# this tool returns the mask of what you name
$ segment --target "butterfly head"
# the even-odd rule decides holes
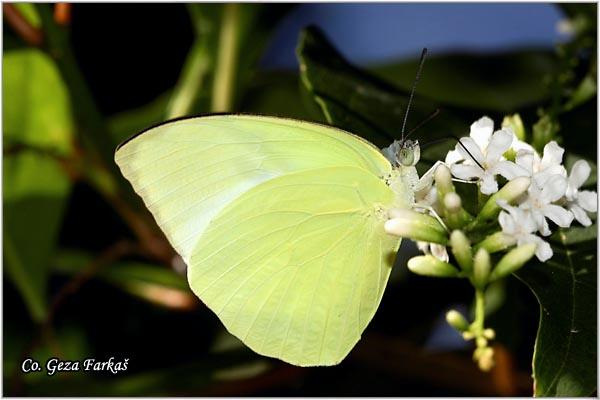
[[[415,166],[420,158],[420,148],[419,144],[417,140],[404,140],[399,146],[396,156],[397,163],[402,166],[407,167]]]
[[[390,162],[397,167],[414,167],[420,159],[420,148],[418,140],[405,140],[403,141],[395,141],[387,148],[383,149],[383,153]]]

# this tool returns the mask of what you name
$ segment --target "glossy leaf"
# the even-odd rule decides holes
[[[560,230],[552,236],[553,257],[545,263],[533,263],[522,268],[516,275],[530,287],[540,304],[540,322],[536,340],[533,363],[533,368],[536,396],[590,396],[597,388],[597,289],[596,224],[591,228],[572,228],[568,230]]]
[[[548,100],[550,94],[544,79],[556,69],[556,62],[551,52],[531,51],[522,51],[510,53],[477,55],[472,54],[432,55],[427,60],[423,70],[423,77],[419,84],[418,90],[420,95],[431,99],[441,104],[472,109],[507,113]],[[400,89],[409,90],[413,82],[417,64],[416,60],[374,68],[374,72],[377,76],[395,83]]]
[[[336,126],[363,137],[380,147],[384,147],[400,137],[401,129],[408,98],[408,91],[403,91],[372,75],[349,64],[317,28],[311,27],[302,32],[297,49],[297,54],[300,64],[301,88],[311,107],[319,113],[322,122]],[[468,123],[454,114],[453,110],[445,109],[414,137],[424,137],[423,142],[428,142],[435,138],[446,137],[450,134],[461,135],[468,130]],[[423,100],[421,96],[417,95],[413,104],[407,125],[407,131],[425,118],[439,106],[435,101]],[[444,148],[449,149],[453,144],[449,141]],[[412,71],[413,80],[416,72],[415,67]],[[424,157],[429,157],[426,151]]]

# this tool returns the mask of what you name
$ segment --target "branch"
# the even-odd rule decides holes
[[[9,3],[3,3],[3,11],[5,19],[17,34],[20,37],[28,44],[37,47],[41,46],[44,41],[44,37],[41,30],[31,25],[15,7],[15,6]]]

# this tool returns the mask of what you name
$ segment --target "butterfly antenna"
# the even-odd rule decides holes
[[[423,120],[416,126],[411,129],[407,134],[406,132],[405,138],[407,138],[413,133],[421,127],[437,116],[440,112],[439,108],[432,113]]]
[[[431,145],[441,142],[449,140],[456,140],[457,142],[465,151],[478,166],[483,170],[485,170],[483,167],[471,153],[461,141],[458,137],[451,135],[450,136],[435,140],[426,143],[421,145],[421,149],[423,149]]]
[[[405,114],[402,126],[401,135],[401,141],[404,141],[404,133],[408,115],[412,102],[416,88],[420,78],[421,73],[424,63],[427,52],[427,48],[423,48],[421,55],[419,64],[416,76],[412,87]]]

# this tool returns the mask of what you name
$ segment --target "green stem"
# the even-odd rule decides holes
[[[473,333],[478,337],[482,335],[484,329],[485,311],[485,300],[484,291],[481,289],[476,289],[475,296],[475,319],[473,323]]]
[[[185,62],[180,78],[174,90],[174,92],[166,112],[167,119],[177,118],[189,114],[192,110],[195,102],[203,88],[206,77],[210,69],[211,62],[209,53],[205,42],[206,38],[198,38],[194,43]]]
[[[217,63],[215,67],[215,73],[212,91],[212,97],[211,112],[224,112],[231,111],[233,104],[237,58],[239,43],[239,19],[240,15],[239,4],[234,4],[230,3],[224,5],[223,16],[219,38],[219,48],[217,56]]]

